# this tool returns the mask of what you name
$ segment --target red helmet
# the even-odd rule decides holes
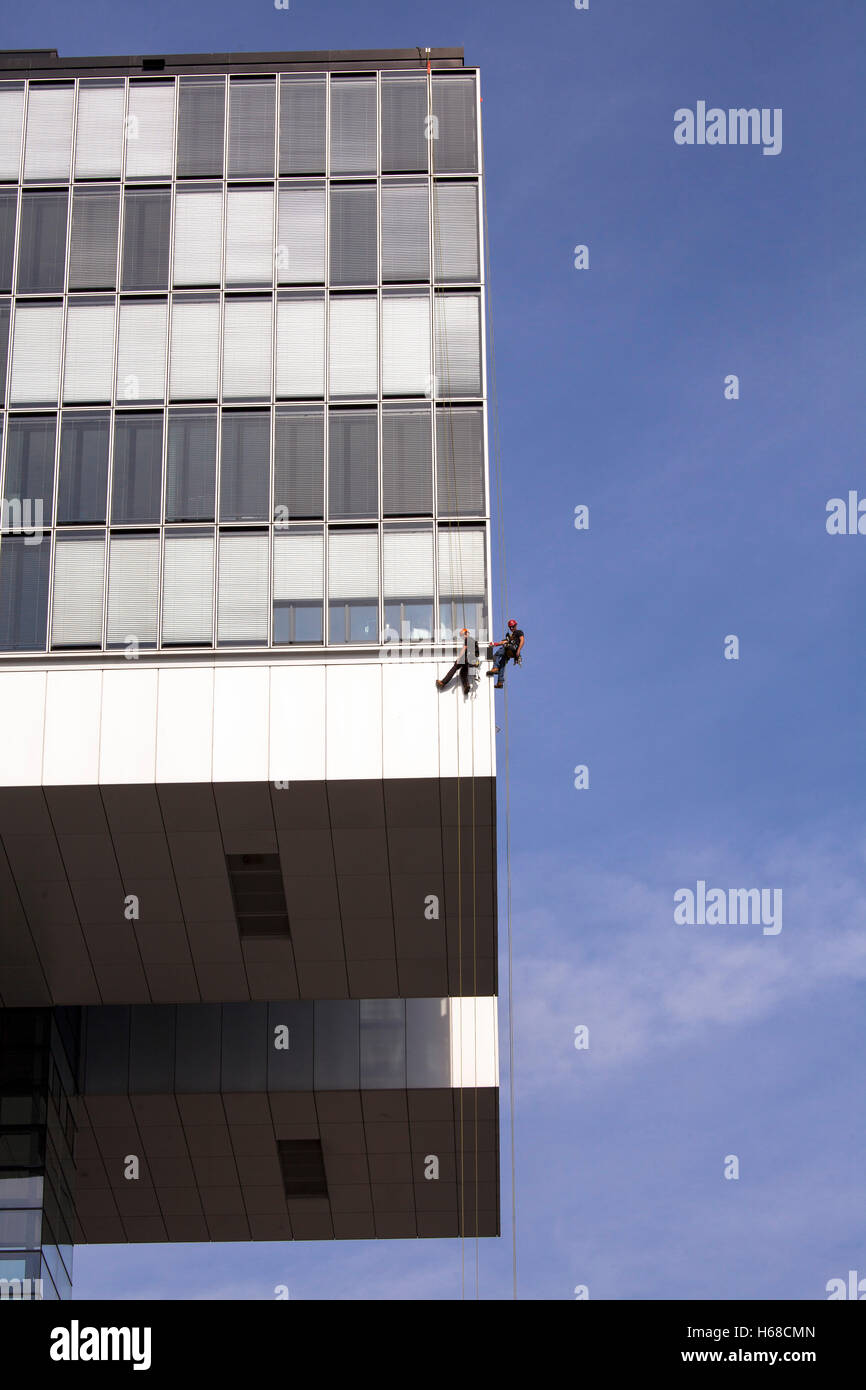
[[[509,619],[507,625],[508,627],[512,629],[517,627],[517,622],[513,619]]]

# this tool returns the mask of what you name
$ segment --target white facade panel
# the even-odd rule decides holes
[[[434,683],[436,668],[427,663],[396,660],[386,663],[382,675],[383,733],[383,776],[388,777],[439,777],[438,701],[441,695]]]
[[[268,781],[269,703],[269,673],[267,667],[240,667],[232,669],[216,668],[214,691],[213,781]]]
[[[99,778],[99,753],[102,670],[87,671],[52,671],[48,673],[45,712],[43,779],[44,785],[97,785]]]
[[[270,726],[269,777],[271,781],[283,780],[298,781],[324,780],[326,773],[326,673],[323,665],[309,667],[271,666],[270,673]]]
[[[156,758],[158,672],[152,669],[134,668],[130,670],[106,670],[103,675],[100,741],[100,783],[144,784],[154,782]]]
[[[0,678],[0,730],[4,731],[0,745],[0,786],[36,786],[42,783],[42,770],[46,683],[47,678],[45,672],[6,672]]]
[[[463,996],[449,999],[449,1009],[451,1036],[451,1087],[493,1087],[499,1085],[498,1049],[497,1000],[492,996],[476,998]]]
[[[327,775],[328,779],[381,778],[383,774],[381,669],[377,666],[331,666],[327,670]]]
[[[214,669],[210,667],[197,668],[162,668],[159,673],[157,721],[156,776],[157,782],[205,782],[211,780],[213,756]]]

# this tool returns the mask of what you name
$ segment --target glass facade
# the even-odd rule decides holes
[[[447,639],[463,624],[486,636],[488,575],[483,325],[476,75],[470,70],[432,76],[432,111],[423,72],[0,82],[0,652],[230,647],[261,648]]]

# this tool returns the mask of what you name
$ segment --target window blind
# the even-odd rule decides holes
[[[274,600],[280,602],[324,601],[324,540],[321,532],[277,532],[274,537],[274,574],[273,578]]]
[[[429,407],[425,409],[404,410],[386,407],[383,411],[383,511],[385,516],[432,515],[432,433]]]
[[[24,159],[24,181],[69,180],[72,141],[73,104],[74,86],[56,83],[43,87],[31,83],[28,96]]]
[[[137,412],[116,415],[115,420],[111,509],[111,524],[159,522],[161,513],[162,453],[162,413]]]
[[[169,412],[168,428],[166,499],[166,521],[214,520],[215,496],[217,429],[216,409],[204,411],[189,411],[173,410]]]
[[[142,646],[152,646],[156,644],[159,561],[159,537],[155,535],[111,536],[109,547],[108,601],[106,642],[108,646],[124,646],[133,638]]]
[[[55,416],[13,416],[7,420],[8,437],[4,494],[7,500],[20,499],[23,505],[28,499],[31,503],[31,520],[38,525],[37,504],[41,501],[43,525],[49,525],[52,513],[56,425]]]
[[[62,416],[58,489],[57,524],[105,524],[106,517],[110,421],[110,413],[106,411],[96,413],[64,412]]]
[[[274,177],[276,88],[274,79],[232,78],[229,87],[229,138],[228,171],[229,177]]]
[[[51,635],[51,648],[75,647],[80,648],[101,647],[102,643],[105,548],[105,535],[58,538],[55,551]]]
[[[179,286],[218,286],[221,280],[222,268],[222,224],[223,220],[222,191],[211,187],[177,190],[175,205],[174,285]]]
[[[17,192],[13,190],[0,190],[0,292],[11,292],[13,280],[15,237],[17,210]]]
[[[332,285],[362,285],[375,284],[377,280],[377,221],[375,185],[351,184],[347,185],[331,185],[330,277]]]
[[[428,112],[426,77],[402,77],[383,75],[381,84],[382,126],[382,172],[427,171],[427,139],[426,120]]]
[[[170,191],[158,189],[126,189],[124,200],[123,254],[122,259],[122,288],[126,290],[151,290],[168,289],[170,233]]]
[[[437,413],[437,489],[439,515],[468,516],[485,514],[483,416],[481,409],[462,409],[438,408]]]
[[[329,420],[328,483],[328,514],[331,519],[378,518],[378,432],[377,413],[375,409],[360,411],[331,411]]]
[[[64,403],[110,402],[111,398],[114,361],[114,305],[112,301],[93,303],[70,300],[67,313],[63,394]]]
[[[63,291],[66,255],[67,192],[32,192],[26,191],[22,194],[17,283],[19,293],[57,293]]]
[[[278,410],[275,423],[274,495],[274,515],[277,520],[323,518],[324,492],[324,411],[319,409],[310,411]]]
[[[281,186],[279,193],[278,240],[276,262],[279,284],[323,284],[325,279],[325,222],[326,212],[325,189],[323,184]]]
[[[19,304],[15,308],[11,368],[11,389],[10,400],[13,405],[55,404],[58,400],[62,318],[62,306],[58,304]]]
[[[274,259],[273,244],[273,189],[229,189],[227,195],[226,222],[226,285],[268,285],[272,284]]]
[[[221,645],[262,645],[268,640],[268,538],[266,534],[242,534],[221,533],[219,545],[218,614],[218,640]]]
[[[431,141],[433,164],[435,172],[477,172],[477,150],[476,133],[477,123],[476,90],[474,76],[434,75],[432,79],[432,105],[437,124],[434,128],[438,137]]]
[[[397,396],[431,395],[430,301],[428,296],[389,295],[385,294],[382,301],[383,365],[383,395]]]
[[[270,416],[268,411],[249,412],[223,412],[220,458],[220,521],[267,521],[269,516],[270,450]]]
[[[329,365],[330,393],[332,397],[357,398],[376,396],[378,379],[377,303],[375,298],[360,297],[354,298],[332,297],[330,303],[330,342]]]
[[[444,397],[481,396],[480,309],[480,296],[453,294],[435,297],[435,346],[436,394]]]
[[[31,545],[28,537],[7,536],[0,545],[0,651],[36,651],[45,649],[46,636],[50,549],[47,544]]]
[[[429,279],[429,218],[427,181],[420,183],[387,182],[382,188],[382,281],[416,281]]]
[[[170,365],[170,399],[175,400],[216,400],[218,395],[219,357],[219,330],[220,308],[218,299],[189,300],[175,297],[172,303]]]
[[[165,539],[163,585],[162,645],[211,645],[213,640],[213,602],[214,538],[212,534],[192,533],[167,533]]]
[[[115,190],[76,187],[73,198],[70,246],[69,289],[114,289],[116,285],[117,253],[119,216],[119,192]]]
[[[276,393],[279,398],[318,399],[324,397],[325,357],[325,305],[323,296],[280,299],[277,306],[277,343]]]
[[[432,528],[410,531],[385,529],[383,541],[384,599],[433,599],[433,537]]]
[[[167,318],[166,301],[128,300],[121,302],[119,315],[117,377],[117,401],[160,402],[164,397]]]
[[[269,397],[271,380],[271,299],[253,300],[227,298],[225,304],[223,361],[223,395],[225,399],[260,399]]]
[[[325,173],[326,83],[324,77],[284,76],[280,80],[280,117],[279,174]]]
[[[485,533],[483,529],[440,528],[438,540],[439,556],[439,589],[441,597],[482,596],[485,591]]]
[[[126,124],[126,177],[130,179],[171,177],[174,155],[175,86],[174,80],[157,82],[129,81],[128,114]]]
[[[7,369],[10,315],[10,305],[8,301],[0,303],[0,399],[5,400],[7,377]]]
[[[378,566],[378,538],[376,532],[359,532],[338,530],[330,532],[328,544],[328,591],[330,600],[376,599],[379,591]]]
[[[331,174],[376,173],[376,79],[358,78],[333,78],[331,84]]]
[[[440,283],[480,280],[480,256],[478,210],[478,192],[476,183],[444,183],[437,181],[434,186],[434,247],[436,279]]]
[[[208,176],[222,177],[225,115],[225,77],[190,77],[179,78],[177,173],[178,178]]]
[[[79,86],[75,151],[75,178],[120,178],[124,129],[124,108],[125,100],[124,83],[81,80]]]
[[[20,84],[3,84],[0,88],[0,178],[17,181],[19,177],[24,105],[24,85]]]

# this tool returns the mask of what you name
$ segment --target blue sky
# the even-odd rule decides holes
[[[509,678],[514,909],[519,1283],[521,1298],[568,1299],[584,1283],[593,1299],[823,1298],[826,1280],[866,1269],[863,1056],[865,1026],[863,628],[866,537],[826,534],[826,501],[866,487],[864,468],[862,7],[858,0],[595,1],[582,13],[568,0],[418,6],[391,0],[233,4],[152,0],[143,6],[47,1],[7,16],[6,46],[56,46],[63,54],[395,47],[460,44],[482,71],[510,608],[528,634],[525,666]],[[318,1245],[87,1248],[75,1253],[78,1297],[268,1298],[284,1282],[295,1299],[451,1299],[460,1296],[461,1250],[457,1241]],[[675,926],[673,892],[700,879],[712,886],[782,888],[785,926],[773,937],[754,926]],[[783,152],[769,158],[756,147],[678,147],[672,138],[676,108],[783,108]],[[511,1262],[507,1150],[503,1170],[504,1237],[480,1248],[480,1297],[509,1297]],[[590,1050],[573,1049],[575,1025],[590,1026]],[[740,376],[740,400],[723,399],[726,374]],[[590,506],[590,530],[573,529],[576,505]],[[590,269],[573,269],[575,245],[589,245]],[[575,765],[589,765],[590,789],[574,790]],[[723,659],[726,635],[740,637],[740,660]],[[474,1295],[474,1248],[466,1244],[467,1292]],[[740,1160],[738,1181],[722,1178],[726,1154]]]

